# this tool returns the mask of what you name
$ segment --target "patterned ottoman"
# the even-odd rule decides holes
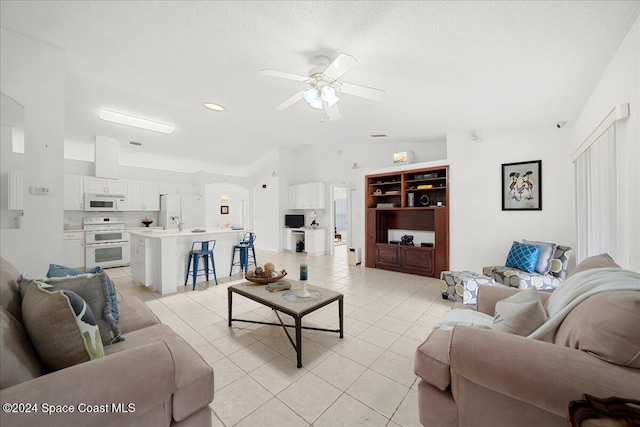
[[[443,299],[449,299],[471,305],[476,305],[477,290],[480,285],[491,285],[496,286],[495,282],[492,278],[470,271],[441,271],[441,290]]]

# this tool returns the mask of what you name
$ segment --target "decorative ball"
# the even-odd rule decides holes
[[[269,262],[268,262],[264,264],[264,268],[263,266],[265,272],[273,272],[275,268],[273,263]]]
[[[257,267],[254,273],[256,277],[263,277],[264,275],[264,271],[262,267]]]

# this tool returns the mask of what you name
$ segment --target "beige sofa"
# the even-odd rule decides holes
[[[0,378],[3,387],[0,392],[3,411],[0,416],[2,426],[74,426],[81,425],[120,426],[211,426],[211,412],[208,404],[213,400],[214,390],[213,370],[196,351],[170,328],[162,324],[146,305],[136,298],[128,298],[118,302],[120,317],[119,327],[126,340],[104,347],[106,356],[49,373],[37,356],[22,323],[21,298],[17,281],[19,274],[10,263],[2,258],[0,282],[0,313],[2,321],[0,343]],[[63,411],[48,415],[45,411]]]
[[[570,311],[557,329],[553,342],[545,342],[522,336],[491,330],[459,325],[448,331],[435,329],[424,343],[417,349],[415,359],[415,372],[420,378],[418,393],[420,422],[426,427],[463,426],[566,426],[569,401],[582,399],[585,393],[601,398],[616,397],[640,399],[640,292],[622,290],[596,294],[587,298]],[[517,289],[482,285],[478,292],[477,311],[493,316],[497,302],[521,291]],[[541,299],[544,303],[552,294],[540,292]]]

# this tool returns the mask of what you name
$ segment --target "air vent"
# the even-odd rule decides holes
[[[137,142],[133,141],[130,141],[129,144],[132,145],[138,146],[142,146],[142,143]]]
[[[373,138],[385,138],[388,136],[385,134],[371,134],[373,135],[369,135]]]

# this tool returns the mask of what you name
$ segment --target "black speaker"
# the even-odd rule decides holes
[[[427,194],[423,194],[419,197],[419,201],[420,205],[425,206],[429,206],[430,202],[430,199],[428,195]]]

